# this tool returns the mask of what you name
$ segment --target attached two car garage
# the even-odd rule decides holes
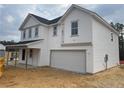
[[[86,73],[86,51],[82,50],[52,50],[51,52],[51,56],[50,59],[51,57],[50,62],[51,60],[50,65],[52,67],[66,70],[71,71],[82,73]]]

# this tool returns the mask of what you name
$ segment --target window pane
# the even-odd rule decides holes
[[[79,27],[78,26],[77,20],[74,25],[75,28]]]
[[[23,31],[23,39],[25,39],[25,31]]]
[[[74,22],[72,22],[72,28],[74,28]]]
[[[74,29],[72,29],[72,35],[74,35]]]
[[[77,28],[78,26],[78,25],[77,21],[73,22],[72,23],[72,28]]]
[[[29,38],[31,38],[32,31],[33,30],[29,29]]]
[[[38,27],[36,27],[35,30],[35,37],[39,36],[38,35]]]
[[[78,33],[78,22],[76,21],[74,22],[72,22],[71,25],[71,34],[73,35],[77,35]]]
[[[79,34],[78,33],[78,29],[75,29],[75,35]]]
[[[54,26],[53,29],[53,36],[56,36],[57,34],[57,26]]]
[[[55,30],[58,28],[55,26],[54,29]]]

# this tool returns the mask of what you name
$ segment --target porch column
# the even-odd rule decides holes
[[[8,67],[8,61],[9,55],[9,51],[7,51],[7,60],[6,64]]]
[[[17,49],[14,51],[16,52],[15,59],[15,66],[16,68],[17,60]]]
[[[28,67],[27,65],[29,64],[27,64],[28,62],[28,49],[26,48],[25,50],[26,54],[25,52],[26,56],[26,71]]]

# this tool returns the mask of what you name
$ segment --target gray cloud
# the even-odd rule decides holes
[[[124,14],[123,16],[124,12],[124,4],[100,4],[96,5],[88,5],[91,7],[86,7],[89,9],[97,13],[109,22],[111,21],[116,22],[124,23]],[[92,8],[92,6],[95,6],[95,8]]]

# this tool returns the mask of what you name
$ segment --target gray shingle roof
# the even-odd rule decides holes
[[[53,24],[58,22],[62,16],[59,17],[52,20],[49,20],[38,16],[33,14],[30,14],[37,19],[39,21],[43,23],[48,25]]]
[[[15,43],[15,45],[20,44],[26,44],[38,41],[40,41],[40,39],[36,40],[32,40],[28,41],[22,41]]]

